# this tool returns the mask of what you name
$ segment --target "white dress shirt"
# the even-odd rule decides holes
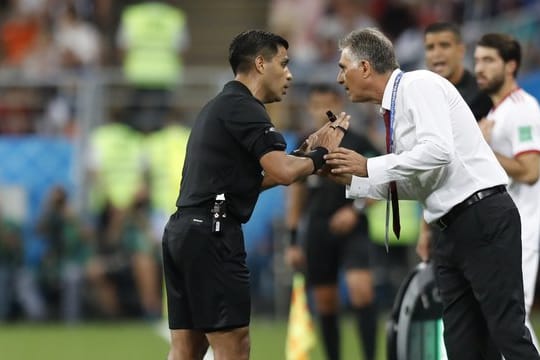
[[[397,181],[399,199],[417,200],[424,206],[424,218],[429,224],[448,212],[451,208],[479,190],[508,183],[508,177],[483,137],[470,109],[454,86],[446,79],[426,69],[404,73],[396,93],[394,123],[394,153],[367,159],[368,177],[353,177],[351,184],[347,188],[347,197],[383,199],[387,197],[389,181]],[[381,106],[383,111],[391,109],[391,97],[395,79],[400,70],[396,69],[392,74],[385,88]]]

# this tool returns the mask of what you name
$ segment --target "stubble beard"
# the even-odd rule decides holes
[[[486,88],[480,89],[482,90],[488,95],[497,95],[504,85],[505,81],[503,75],[496,77],[492,80],[487,83],[485,87]]]

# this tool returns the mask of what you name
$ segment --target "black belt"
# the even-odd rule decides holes
[[[464,200],[460,203],[454,206],[450,211],[440,218],[433,223],[442,230],[446,229],[466,208],[490,196],[500,193],[505,193],[507,188],[503,185],[498,185],[500,186],[496,186],[478,191],[473,194]]]

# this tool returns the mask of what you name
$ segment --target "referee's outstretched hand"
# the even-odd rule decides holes
[[[314,133],[309,136],[307,140],[310,149],[313,149],[317,147],[324,147],[330,152],[331,152],[338,147],[349,127],[350,116],[343,112],[342,111],[334,122],[329,121]]]

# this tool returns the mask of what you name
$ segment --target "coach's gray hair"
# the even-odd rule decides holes
[[[382,74],[395,69],[399,67],[391,41],[381,32],[374,28],[366,28],[353,31],[344,37],[339,43],[340,51],[349,47],[354,62],[358,63],[362,60],[367,60],[377,73]]]

